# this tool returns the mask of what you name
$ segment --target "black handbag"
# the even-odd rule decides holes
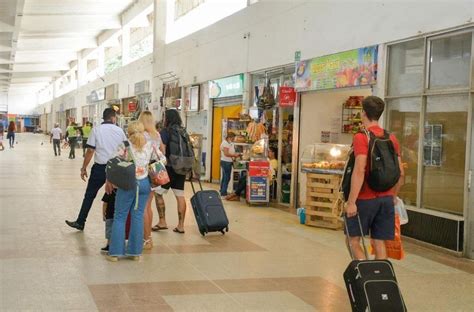
[[[131,156],[132,161],[123,158],[118,156],[111,159],[107,162],[106,171],[106,179],[111,183],[117,187],[124,190],[131,190],[137,188],[136,172],[136,168],[132,152],[128,141],[124,141],[124,144]]]

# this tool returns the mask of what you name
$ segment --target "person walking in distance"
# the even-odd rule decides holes
[[[67,127],[66,132],[66,137],[68,141],[70,148],[69,159],[75,159],[75,150],[77,142],[77,126],[74,122],[70,122],[72,123]]]
[[[124,131],[116,125],[116,112],[111,108],[106,108],[103,113],[103,123],[99,126],[93,128],[87,143],[87,151],[80,172],[80,177],[84,182],[88,178],[87,167],[94,156],[94,164],[91,169],[90,176],[88,180],[87,187],[79,214],[75,221],[65,221],[67,225],[78,230],[83,231],[88,214],[92,206],[94,200],[100,188],[105,184],[106,178],[106,165],[109,159],[112,158],[118,147],[126,138]]]
[[[61,146],[60,146],[62,138],[62,131],[60,128],[58,123],[56,123],[54,128],[51,131],[50,139],[50,143],[52,142],[53,144],[53,148],[55,156],[61,155]]]
[[[92,123],[88,121],[87,121],[83,127],[82,128],[82,141],[83,157],[85,157],[85,155],[87,147],[87,141],[90,135],[92,128]]]
[[[7,131],[7,139],[9,140],[9,144],[10,148],[14,148],[15,140],[15,138],[16,126],[14,121],[10,121]]]
[[[4,128],[3,121],[0,120],[0,151],[3,151],[5,149],[3,144]]]
[[[355,259],[365,259],[364,253],[360,245],[361,235],[369,235],[374,242],[375,259],[386,259],[385,240],[394,240],[395,222],[395,215],[394,204],[403,179],[404,173],[400,156],[400,146],[394,135],[390,134],[378,125],[378,121],[384,110],[385,104],[383,100],[375,96],[369,96],[362,101],[362,121],[365,128],[363,132],[355,134],[353,141],[355,164],[352,172],[350,190],[345,210],[349,238]],[[359,219],[362,227],[363,233],[360,232]],[[377,167],[376,171],[371,170]]]

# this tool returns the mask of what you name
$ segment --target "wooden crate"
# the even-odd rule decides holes
[[[307,176],[306,203],[306,225],[308,225],[333,229],[342,229],[342,223],[340,217],[342,212],[343,204],[339,190],[342,176],[341,175],[308,173]]]

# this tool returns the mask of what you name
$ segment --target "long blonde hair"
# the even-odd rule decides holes
[[[144,133],[145,128],[144,127],[143,123],[139,121],[133,121],[128,124],[128,138],[131,143],[135,149],[141,151],[146,144],[147,142]]]
[[[150,111],[143,111],[140,115],[138,120],[142,123],[143,123],[145,130],[152,137],[156,138],[159,134],[155,126],[155,121],[153,115]]]

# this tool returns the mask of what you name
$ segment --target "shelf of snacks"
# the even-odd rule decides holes
[[[342,133],[357,133],[361,128],[362,124],[362,120],[361,116],[362,112],[362,104],[363,96],[351,96],[343,103],[342,114]]]
[[[317,143],[306,146],[301,157],[301,171],[307,173],[336,174],[343,174],[344,167],[350,151],[350,146],[346,145],[326,143]]]

